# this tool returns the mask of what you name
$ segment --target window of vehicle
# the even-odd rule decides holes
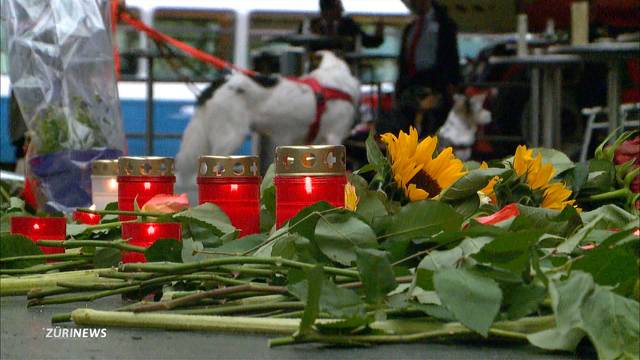
[[[121,75],[123,79],[130,77],[134,77],[139,74],[139,64],[141,64],[138,57],[132,52],[141,48],[141,43],[140,39],[143,34],[139,32],[129,25],[125,23],[119,22],[116,27],[115,44],[117,46],[120,58]],[[136,17],[140,17],[140,13],[139,9],[128,7],[126,11]]]
[[[234,46],[234,34],[235,14],[231,11],[214,11],[171,9],[159,9],[154,12],[154,27],[160,31],[203,51],[228,61],[232,61]],[[172,48],[179,57],[165,59],[161,58],[154,60],[154,77],[158,80],[183,80],[187,78],[193,81],[204,81],[214,79],[219,70],[210,65],[188,57],[179,50]],[[158,47],[154,44],[151,48],[157,51]]]
[[[378,48],[362,48],[362,52],[367,55],[371,56],[369,59],[361,60],[360,69],[361,67],[360,75],[361,81],[366,83],[375,82],[394,82],[397,77],[397,69],[396,60],[400,50],[403,29],[409,23],[411,19],[405,16],[384,16],[382,18],[385,25],[384,37],[384,41]],[[381,17],[368,15],[354,15],[353,18],[362,28],[366,32],[370,34],[374,34],[377,23]]]

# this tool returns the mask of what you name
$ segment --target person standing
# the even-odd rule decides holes
[[[423,129],[428,133],[434,133],[444,122],[452,104],[452,97],[461,78],[457,40],[457,25],[448,15],[445,8],[433,0],[403,0],[415,16],[414,20],[404,29],[398,61],[399,76],[396,85],[396,95],[399,100],[406,91],[415,92],[415,88],[425,88],[441,96],[440,106],[427,116],[428,122]],[[410,117],[415,117],[416,114],[406,114]]]
[[[320,16],[311,19],[309,26],[309,31],[314,34],[335,37],[342,37],[349,38],[350,42],[348,51],[353,51],[357,40],[359,37],[363,47],[372,48],[380,46],[384,40],[384,25],[381,20],[377,22],[375,34],[371,35],[365,32],[351,17],[343,16],[344,10],[341,0],[319,0],[320,12]]]

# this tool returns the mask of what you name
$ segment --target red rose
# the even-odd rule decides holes
[[[634,163],[635,167],[640,166],[640,135],[632,139],[625,141],[615,150],[614,155],[614,161],[616,165],[623,164],[631,160],[635,160]]]

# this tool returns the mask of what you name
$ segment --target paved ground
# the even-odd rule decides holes
[[[545,359],[572,359],[572,355],[543,353],[531,347],[494,344],[490,347],[482,344],[430,344],[426,343],[394,345],[352,349],[326,348],[315,345],[305,345],[268,349],[267,342],[270,336],[237,334],[108,328],[105,338],[82,339],[65,339],[45,338],[47,328],[51,328],[50,319],[52,314],[70,311],[84,304],[61,305],[27,309],[23,297],[0,298],[0,318],[1,332],[0,339],[0,359],[188,359],[335,359],[482,359],[518,359],[522,358]],[[93,309],[113,309],[119,305],[119,299],[113,298],[90,304]]]

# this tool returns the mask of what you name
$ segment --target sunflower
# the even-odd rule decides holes
[[[521,145],[517,147],[513,162],[513,168],[518,176],[522,176],[526,175],[526,182],[534,190],[545,188],[549,183],[555,172],[552,164],[542,164],[542,155],[538,154],[536,158],[532,157],[533,150],[529,149],[524,145]]]
[[[560,210],[567,206],[574,206],[575,200],[567,200],[573,192],[560,182],[551,182],[556,170],[552,164],[542,164],[542,155],[538,154],[534,159],[532,150],[523,145],[517,147],[513,160],[513,169],[519,177],[524,177],[528,186],[533,190],[542,191],[542,201],[540,206],[544,208]],[[577,207],[575,208],[580,211]]]
[[[435,157],[433,157],[438,141],[437,137],[428,137],[419,143],[417,130],[412,127],[408,134],[401,131],[398,137],[390,133],[382,135],[382,141],[386,143],[393,175],[395,181],[410,201],[417,201],[435,197],[465,174],[463,162],[456,158],[451,147],[446,148]]]
[[[570,189],[566,188],[564,184],[557,182],[551,184],[545,189],[541,206],[543,208],[558,210],[563,210],[567,206],[574,206],[575,200],[566,200],[571,196],[572,192]],[[580,209],[576,207],[577,210],[580,211]]]
[[[496,184],[500,181],[501,181],[501,178],[497,176],[494,176],[488,183],[484,188],[479,191],[485,195],[485,196],[489,198],[491,203],[497,203],[497,200],[494,188]],[[480,169],[488,169],[488,165],[487,163],[483,161],[480,166]]]

